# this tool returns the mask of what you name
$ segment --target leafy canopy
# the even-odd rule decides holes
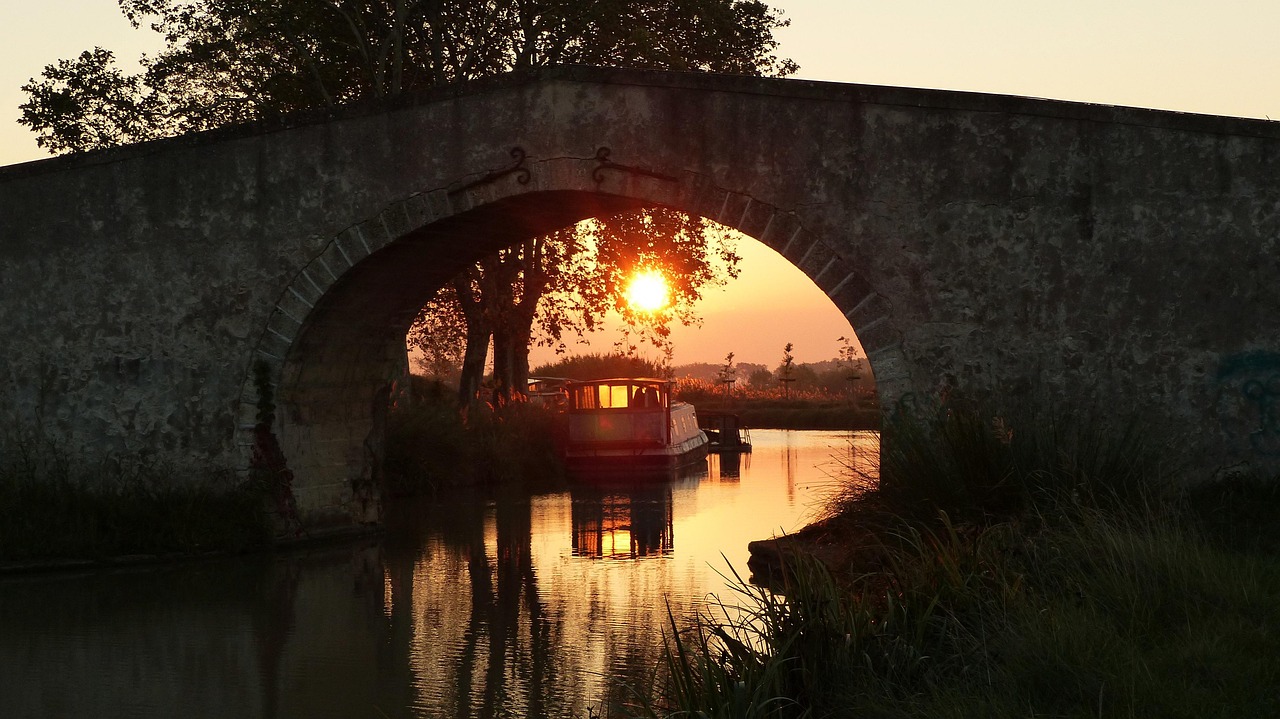
[[[773,29],[788,25],[779,12],[754,0],[243,0],[117,0],[134,27],[146,26],[164,37],[163,51],[140,59],[141,73],[128,76],[115,66],[112,52],[99,48],[48,66],[22,88],[28,97],[19,121],[37,133],[37,144],[53,153],[84,151],[400,94],[529,67],[572,64],[781,76],[795,72],[795,63],[777,57]],[[528,350],[535,318],[544,341],[561,346],[565,332],[591,330],[605,311],[617,309],[634,332],[663,348],[670,319],[694,322],[693,306],[703,287],[736,275],[736,253],[722,235],[709,242],[705,220],[658,209],[611,218],[530,241],[483,260],[444,290],[420,317],[408,340],[425,351],[433,370],[462,364],[461,397],[474,397],[491,338],[499,385],[518,389],[528,372]],[[636,268],[661,269],[672,284],[674,305],[670,311],[641,317],[619,300],[625,280]]]
[[[795,71],[795,63],[777,58],[773,30],[788,23],[764,2],[736,0],[312,0],[118,0],[124,15],[137,27],[146,26],[163,36],[165,46],[157,55],[141,57],[141,74],[122,74],[109,50],[98,48],[45,67],[40,79],[33,78],[22,88],[28,96],[19,121],[37,133],[37,144],[53,153],[84,151],[255,120],[373,97],[384,97],[528,67],[573,64],[782,76]]]

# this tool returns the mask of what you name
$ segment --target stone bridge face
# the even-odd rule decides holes
[[[884,408],[928,402],[953,389],[1006,402],[1051,400],[1060,411],[1138,419],[1196,477],[1239,465],[1273,472],[1280,468],[1280,131],[1273,123],[983,95],[780,80],[570,68],[473,83],[390,105],[276,127],[242,128],[0,169],[0,402],[11,450],[16,432],[38,432],[78,458],[131,453],[197,468],[246,468],[250,459],[256,410],[255,365],[264,362],[278,405],[274,429],[291,470],[300,511],[313,527],[360,521],[374,510],[361,491],[376,469],[387,390],[404,362],[404,335],[417,309],[453,274],[486,253],[591,216],[658,204],[698,214],[743,231],[780,252],[813,279],[845,314],[869,355]]]

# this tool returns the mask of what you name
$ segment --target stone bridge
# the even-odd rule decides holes
[[[1233,467],[1280,468],[1280,126],[1266,122],[964,93],[737,77],[563,68],[466,84],[421,96],[268,126],[243,127],[0,169],[0,404],[10,450],[17,433],[39,432],[76,458],[140,455],[191,468],[246,468],[250,461],[261,363],[278,403],[275,427],[305,522],[318,528],[369,519],[376,510],[364,491],[377,468],[388,388],[403,363],[405,331],[417,310],[446,279],[485,253],[590,216],[648,206],[674,207],[734,227],[777,250],[807,274],[845,314],[869,355],[883,407],[928,401],[952,389],[1013,402],[1035,397],[1064,411],[1138,419],[1194,477]]]

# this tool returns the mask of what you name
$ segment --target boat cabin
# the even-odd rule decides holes
[[[677,464],[697,459],[697,451],[705,456],[706,437],[699,428],[693,406],[673,399],[671,395],[672,381],[652,378],[615,378],[570,383],[566,388],[568,395],[568,440],[566,456],[571,466],[576,463],[603,464],[632,464],[636,463]]]
[[[569,386],[569,441],[576,442],[661,446],[667,444],[670,438],[667,417],[670,402],[669,381],[651,379],[627,378],[602,380],[575,383]]]

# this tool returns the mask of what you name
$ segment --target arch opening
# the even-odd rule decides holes
[[[323,262],[303,273],[293,282],[324,290],[314,302],[306,303],[303,293],[292,287],[287,291],[308,305],[287,351],[278,356],[260,348],[259,355],[277,366],[279,408],[274,429],[295,480],[292,489],[301,522],[312,527],[376,521],[380,514],[377,491],[390,386],[407,373],[404,339],[416,315],[438,289],[482,256],[587,219],[657,206],[708,217],[692,208],[656,202],[648,197],[572,191],[530,191],[491,201],[401,233],[341,273],[330,272],[333,282],[321,289],[313,275],[332,269]],[[777,251],[812,280],[841,311],[857,338],[863,338],[858,319],[875,331],[878,297],[841,256],[807,233],[794,216],[748,198],[746,207],[735,217],[709,218]],[[893,353],[880,346],[865,347],[869,370]],[[881,407],[886,405],[880,381],[876,381]],[[725,210],[735,198],[731,193],[723,193]]]

